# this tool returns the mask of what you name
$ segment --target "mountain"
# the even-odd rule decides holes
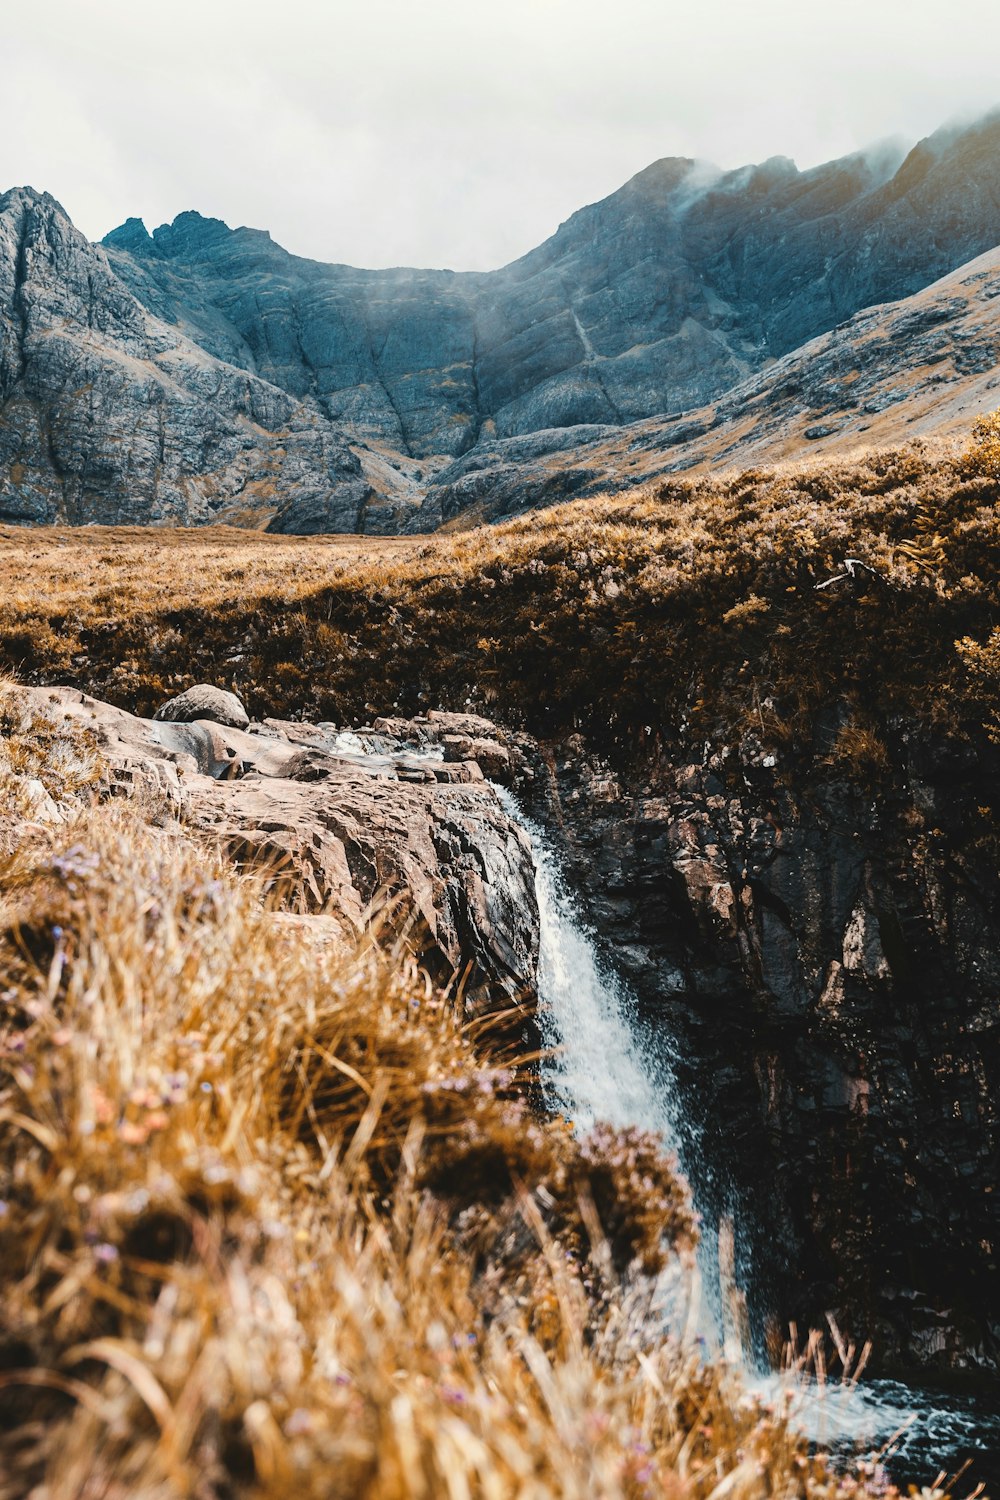
[[[6,520],[235,521],[292,531],[427,529],[482,496],[488,477],[504,471],[504,509],[559,496],[567,467],[594,485],[644,468],[627,458],[645,441],[671,465],[702,461],[684,445],[733,422],[732,402],[775,402],[785,414],[804,398],[773,375],[785,359],[847,322],[835,339],[839,359],[859,310],[914,295],[1000,243],[1000,113],[971,126],[940,131],[908,152],[891,143],[802,173],[784,157],[723,174],[684,158],[656,162],[602,202],[580,210],[537,250],[497,272],[367,271],[295,258],[261,232],[186,213],[151,234],[134,218],[91,247],[49,196],[18,188],[0,198],[0,511]]]
[[[909,298],[869,308],[747,378],[703,408],[620,427],[578,428],[483,444],[439,473],[427,490],[423,511],[426,527],[456,520],[494,520],[532,505],[633,487],[675,472],[767,465],[811,455],[819,459],[875,446],[890,447],[911,439],[966,434],[977,415],[1000,407],[1000,247],[982,255]]]
[[[196,522],[256,515],[279,494],[303,501],[318,490],[347,497],[365,489],[359,461],[329,423],[295,397],[239,367],[221,361],[143,308],[50,196],[19,188],[0,198],[0,519],[10,522]]]

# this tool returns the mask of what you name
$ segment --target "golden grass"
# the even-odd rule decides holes
[[[972,471],[996,480],[1000,480],[1000,410],[977,418],[972,429],[972,438],[965,460],[967,465]]]
[[[887,1493],[877,1469],[837,1478],[791,1431],[786,1416],[748,1402],[726,1368],[708,1366],[654,1313],[654,1274],[687,1258],[693,1233],[683,1188],[655,1139],[603,1129],[581,1140],[525,1103],[518,1075],[401,954],[342,956],[273,918],[255,887],[174,822],[146,823],[136,803],[95,806],[86,744],[80,776],[62,786],[65,826],[26,830],[2,869],[0,917],[0,1481],[1,1500],[171,1500],[175,1497],[439,1497],[743,1500]]]
[[[794,1436],[784,1415],[749,1403],[725,1367],[706,1365],[650,1310],[654,1273],[682,1263],[693,1234],[682,1188],[655,1140],[601,1129],[584,1142],[525,1102],[523,1076],[398,954],[345,957],[269,913],[259,891],[158,809],[94,807],[103,787],[97,749],[29,716],[9,689],[0,708],[0,1264],[0,1500],[252,1497],[670,1497],[714,1500],[886,1493],[877,1468],[837,1477]],[[996,708],[995,623],[1000,575],[995,482],[912,448],[840,465],[673,481],[623,498],[574,503],[475,533],[408,540],[281,539],[224,531],[0,532],[0,661],[32,680],[71,682],[141,712],[195,679],[235,685],[255,711],[337,718],[474,703],[545,736],[583,727],[613,751],[646,755],[665,739],[756,733],[809,751],[815,711],[841,702],[850,712],[834,746],[818,736],[814,754],[867,781],[886,776],[893,714],[976,735]],[[816,590],[858,556],[879,575]],[[33,780],[68,823],[48,827]]]
[[[0,532],[0,662],[28,680],[70,682],[141,713],[195,680],[235,686],[253,712],[352,721],[378,713],[476,705],[546,737],[583,727],[613,750],[642,753],[651,740],[733,738],[752,726],[771,740],[811,748],[816,713],[838,703],[878,733],[881,720],[898,714],[974,732],[988,710],[954,642],[988,636],[1000,601],[1000,532],[996,481],[918,445],[842,463],[673,480],[619,497],[575,502],[474,531],[410,539],[289,539],[226,531],[61,530]],[[875,571],[821,590],[816,586],[842,574],[849,556]],[[821,734],[814,753],[830,748]]]

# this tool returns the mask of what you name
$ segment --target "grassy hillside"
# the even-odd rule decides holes
[[[0,704],[0,1238],[0,1500],[209,1496],[533,1497],[756,1497],[886,1494],[880,1469],[835,1478],[789,1431],[784,1415],[746,1402],[733,1377],[668,1336],[650,1307],[650,1276],[688,1260],[694,1232],[682,1186],[650,1137],[601,1131],[581,1140],[525,1103],[525,1064],[502,1055],[399,957],[338,953],[278,919],[259,893],[155,802],[104,805],[99,746],[30,715],[10,685]],[[1000,556],[996,480],[912,447],[845,466],[675,481],[639,495],[566,506],[481,532],[407,542],[293,541],[227,532],[7,531],[0,534],[0,654],[23,679],[69,682],[141,712],[193,680],[236,685],[254,712],[338,719],[471,703],[546,737],[584,728],[613,755],[643,757],[660,742],[753,734],[877,780],[886,767],[895,716],[982,738],[996,713]],[[38,786],[75,809],[69,825],[49,828],[39,814]],[[833,739],[822,718],[832,703],[845,710]]]
[[[193,680],[232,683],[254,712],[350,720],[387,712],[474,703],[545,736],[583,727],[609,748],[640,749],[651,737],[731,737],[750,726],[765,738],[828,754],[816,714],[833,703],[846,706],[860,734],[878,735],[895,713],[973,732],[990,712],[991,682],[975,643],[986,645],[1000,616],[999,483],[962,460],[929,458],[918,444],[851,463],[673,481],[618,499],[576,502],[475,532],[409,540],[277,539],[223,531],[0,532],[0,563],[7,586],[0,607],[0,659],[21,678],[75,683],[141,713]],[[865,565],[845,577],[846,557]]]

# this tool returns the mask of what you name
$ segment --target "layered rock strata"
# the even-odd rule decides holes
[[[476,759],[455,753],[456,739],[479,751],[494,771],[501,759],[510,767],[510,756],[487,721],[450,719],[451,744],[436,746],[442,727],[412,731],[426,743],[411,750],[385,729],[365,736],[339,734],[333,726],[308,726],[268,720],[245,731],[211,721],[163,722],[141,719],[68,688],[23,689],[38,710],[95,734],[113,792],[160,801],[192,826],[216,839],[235,861],[265,874],[280,910],[313,923],[321,935],[349,945],[369,934],[384,942],[401,937],[439,981],[456,983],[472,1016],[533,1003],[538,950],[538,919],[530,845],[524,833],[504,812]]]

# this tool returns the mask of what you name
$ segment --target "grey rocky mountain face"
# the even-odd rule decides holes
[[[869,308],[750,376],[706,406],[692,412],[655,417],[623,427],[585,427],[483,443],[441,472],[426,501],[445,523],[465,513],[480,521],[498,519],[531,505],[641,486],[678,471],[754,467],[787,460],[823,460],[865,449],[892,447],[910,439],[957,436],[964,444],[975,417],[1000,406],[1000,248],[980,256],[910,297]]]
[[[616,481],[617,462],[577,465],[567,490],[565,453],[659,416],[666,449],[697,434],[704,421],[691,415],[867,306],[908,296],[1000,242],[1000,114],[965,129],[940,132],[906,154],[891,146],[801,173],[785,158],[719,175],[683,158],[659,161],[602,202],[579,211],[539,248],[499,272],[367,271],[295,258],[260,232],[185,213],[151,235],[133,219],[92,247],[49,196],[18,188],[0,198],[0,519],[11,521],[200,522],[226,520],[291,532],[427,530],[485,495],[503,453],[505,511]]]
[[[358,459],[331,425],[293,396],[248,371],[219,360],[143,307],[111,268],[104,252],[85,241],[53,198],[20,188],[0,197],[0,520],[11,522],[183,523],[245,518],[275,508],[275,496],[294,502],[336,493],[344,520],[353,521],[366,492]]]

